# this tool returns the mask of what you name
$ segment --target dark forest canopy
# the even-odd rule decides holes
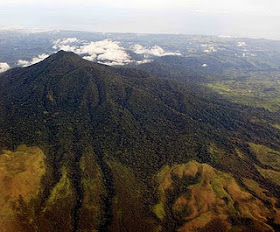
[[[17,181],[4,155],[23,163],[30,162],[31,157],[39,161],[43,172],[38,181],[38,192],[24,194],[5,203],[5,210],[11,210],[10,214],[2,217],[1,223],[9,228],[11,221],[18,231],[122,231],[162,231],[186,230],[192,228],[202,231],[213,231],[245,228],[260,231],[276,231],[279,226],[279,182],[280,170],[278,166],[280,138],[279,130],[274,125],[280,125],[280,116],[267,110],[232,103],[202,86],[197,74],[186,71],[178,70],[166,56],[161,63],[149,63],[140,70],[132,68],[115,68],[87,61],[73,53],[60,51],[41,62],[25,68],[14,68],[0,75],[0,148],[6,149],[0,157],[11,182]],[[210,203],[207,210],[202,209],[195,214],[194,209],[201,207],[189,199],[208,197]],[[183,74],[189,73],[188,78],[196,81],[182,81]],[[199,218],[204,220],[201,229],[195,220]],[[180,82],[168,77],[180,76]],[[163,78],[166,66],[170,72]],[[27,156],[15,156],[22,153],[33,155]],[[9,204],[16,204],[12,211]],[[220,203],[221,209],[215,208]],[[200,196],[198,192],[205,194]]]

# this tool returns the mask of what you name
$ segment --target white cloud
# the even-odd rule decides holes
[[[110,66],[121,66],[126,65],[124,63],[112,61],[102,62],[103,61],[98,61],[99,64],[102,64]]]
[[[84,45],[77,50],[78,53],[83,54],[87,53],[90,54],[99,54],[104,53],[108,50],[123,50],[125,49],[120,46],[120,42],[108,40],[107,39],[101,41],[91,42],[87,44]]]
[[[204,48],[203,52],[206,53],[211,53],[216,52],[219,50],[217,49],[212,45],[208,44],[203,44],[200,46]]]
[[[242,47],[246,46],[246,42],[238,42],[237,45],[238,47]]]
[[[182,55],[177,52],[167,52],[162,48],[158,46],[154,46],[151,48],[147,48],[141,45],[137,44],[134,45],[131,50],[138,54],[143,55],[144,59],[139,61],[133,60],[131,58],[124,47],[122,47],[120,41],[114,41],[107,39],[100,41],[94,41],[88,42],[79,40],[76,38],[63,38],[65,39],[60,39],[53,42],[53,49],[58,50],[70,51],[81,55],[85,59],[91,61],[95,61],[99,63],[112,66],[115,65],[125,65],[131,63],[141,64],[151,62],[150,55],[156,56],[177,55]]]
[[[248,57],[255,57],[258,55],[248,52],[243,52],[245,53],[241,53],[243,54],[241,55],[236,54],[236,56],[245,58]]]
[[[63,39],[61,42],[62,44],[66,44],[79,42],[79,39],[75,38],[65,38],[67,39]]]
[[[75,38],[66,38],[62,39],[59,39],[55,41],[53,41],[53,49],[57,49],[67,51],[71,51],[72,47],[69,46],[69,44],[81,42],[79,39]]]
[[[66,38],[62,40],[57,40],[52,43],[54,44],[53,48],[57,50],[61,50],[74,52],[80,55],[85,59],[91,61],[97,61],[100,63],[108,65],[124,65],[133,62],[130,57],[125,50],[120,44],[120,42],[116,41],[106,40],[91,42],[86,43],[85,41],[81,41],[76,38]],[[77,45],[71,45],[75,43]]]
[[[121,50],[107,50],[107,51],[102,54],[101,53],[98,57],[98,60],[105,60],[114,61],[116,62],[125,64],[126,63],[130,63],[131,61],[129,56],[125,51]]]
[[[175,52],[177,53],[172,52],[168,52],[164,51],[164,49],[159,46],[156,45],[151,48],[147,48],[139,44],[135,44],[132,49],[133,52],[137,54],[147,54],[155,56],[159,56],[174,55],[181,55],[181,53]]]
[[[61,50],[69,52],[75,52],[76,51],[76,47],[75,46],[65,45],[61,45],[59,48],[59,50]]]
[[[90,61],[94,61],[95,60],[97,56],[94,54],[90,55],[92,56],[83,56],[83,59]]]
[[[203,64],[202,67],[208,67],[208,65],[207,64]]]
[[[153,61],[152,59],[143,59],[145,60],[136,61],[136,64],[140,64],[138,65],[142,64],[149,63]]]
[[[85,44],[76,50],[75,52],[81,55],[87,54],[87,56],[83,56],[84,59],[91,60],[96,60],[103,63],[103,64],[110,65],[124,65],[132,62],[131,58],[130,57],[125,50],[120,44],[120,42],[116,41],[107,40],[103,40],[101,41],[91,42],[87,44]]]
[[[0,63],[0,73],[7,71],[9,68],[10,70],[10,65],[9,67],[8,63]]]
[[[41,54],[33,58],[32,59],[31,61],[23,60],[18,60],[17,65],[24,67],[26,67],[32,65],[41,61],[45,59],[50,55],[44,53],[42,54]]]

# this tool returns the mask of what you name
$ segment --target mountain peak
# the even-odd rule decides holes
[[[50,62],[57,61],[62,59],[64,60],[68,59],[68,61],[77,62],[79,61],[80,62],[82,61],[88,63],[88,62],[78,55],[72,52],[64,51],[65,50],[62,50],[58,51],[58,52],[51,55],[45,60],[48,61],[52,61]]]
[[[52,54],[58,57],[66,57],[64,56],[73,57],[77,57],[81,58],[81,57],[73,52],[69,51],[59,50],[61,51],[56,52],[58,53]]]

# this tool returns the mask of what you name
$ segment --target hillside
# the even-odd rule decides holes
[[[280,170],[277,164],[280,141],[279,129],[274,125],[280,125],[280,118],[278,114],[229,102],[195,84],[183,85],[176,82],[151,76],[146,72],[133,69],[113,68],[87,61],[72,53],[60,51],[41,62],[26,68],[14,68],[0,75],[0,148],[16,152],[19,162],[26,163],[32,160],[14,149],[22,144],[39,152],[42,171],[38,173],[22,174],[23,170],[14,173],[3,153],[0,157],[1,165],[6,166],[3,178],[9,179],[8,183],[14,183],[16,177],[24,182],[35,176],[38,187],[34,185],[27,201],[22,193],[13,196],[8,206],[18,231],[173,231],[186,231],[191,230],[210,231],[206,228],[219,228],[215,231],[226,231],[233,228],[237,231],[244,231],[248,228],[257,231],[273,231],[279,229],[279,176]],[[209,206],[203,201],[193,200],[202,197],[210,201]],[[6,198],[6,192],[0,194],[0,203]],[[38,163],[34,163],[32,169],[36,169]],[[21,205],[13,208],[12,204]],[[5,216],[5,223],[9,221]]]
[[[179,82],[188,84],[195,83],[205,86],[224,97],[226,100],[241,104],[255,107],[264,108],[272,112],[276,112],[280,111],[280,96],[279,69],[277,59],[260,53],[257,57],[245,58],[223,54],[212,54],[210,55],[195,55],[184,57],[165,56],[157,58],[153,62],[136,66],[133,66],[140,70],[144,70],[149,73],[156,76],[167,79],[175,80]]]

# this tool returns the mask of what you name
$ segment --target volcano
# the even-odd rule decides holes
[[[279,195],[280,175],[280,132],[272,124],[280,124],[280,115],[263,110],[240,105],[229,102],[194,83],[184,84],[150,75],[146,72],[130,68],[115,68],[87,61],[74,53],[61,51],[36,64],[25,68],[14,68],[0,75],[0,147],[3,151],[0,155],[0,228],[7,232],[22,231],[80,231],[84,232],[97,231],[252,231],[279,231],[280,221]]]

